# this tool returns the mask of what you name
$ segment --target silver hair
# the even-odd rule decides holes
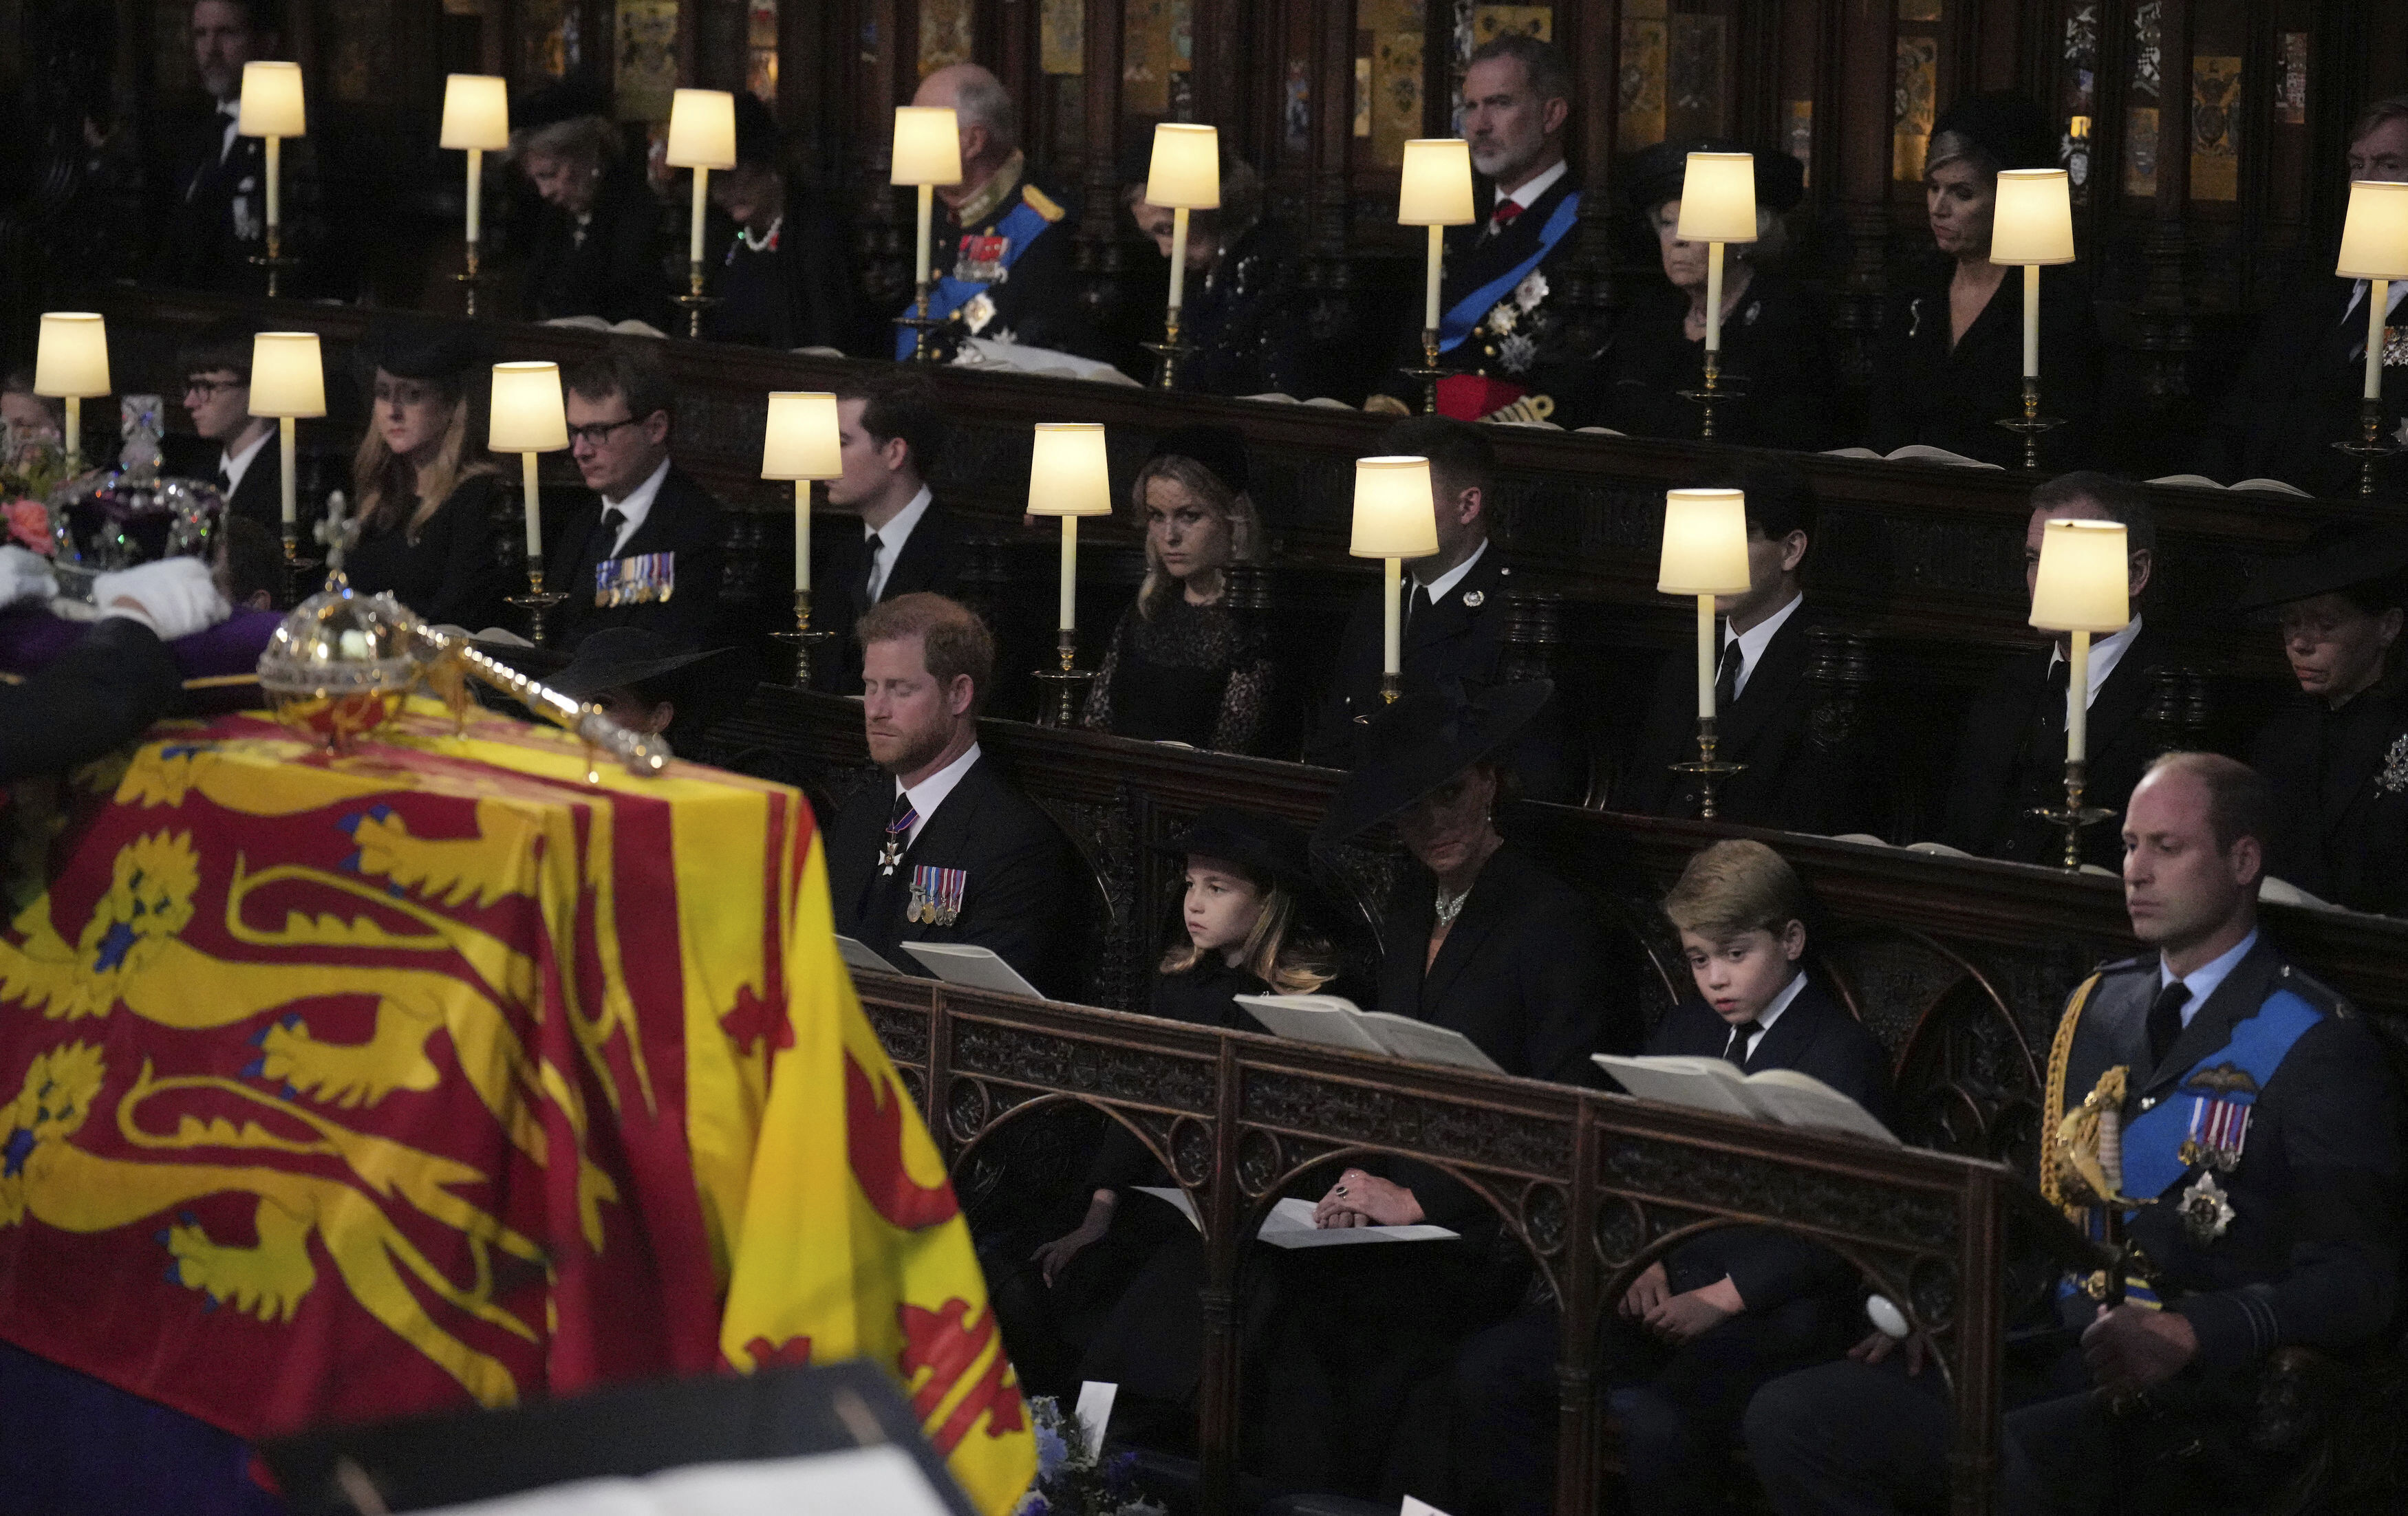
[[[955,107],[961,124],[982,126],[1000,150],[1008,153],[1020,146],[1020,127],[1016,107],[1005,87],[991,74],[982,69],[966,75],[957,87]]]
[[[523,128],[513,133],[509,155],[512,162],[522,162],[530,155],[586,161],[598,168],[615,161],[622,145],[616,126],[598,115],[580,115],[536,128]]]

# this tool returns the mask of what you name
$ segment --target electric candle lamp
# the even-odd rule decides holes
[[[2364,399],[2380,400],[2382,357],[2391,280],[2408,278],[2408,183],[2363,180],[2352,182],[2337,270],[2338,277],[2369,279],[2367,346],[2364,364]]]
[[[1357,459],[1349,555],[1383,560],[1383,628],[1382,694],[1383,701],[1394,702],[1401,692],[1401,565],[1405,560],[1430,557],[1439,551],[1433,483],[1427,458],[1401,454]]]
[[[36,394],[64,400],[64,452],[69,461],[80,459],[80,403],[83,398],[103,396],[112,392],[104,317],[89,312],[49,312],[42,315],[38,339],[35,385]]]
[[[1703,407],[1702,436],[1713,436],[1713,405],[1723,393],[1719,387],[1719,359],[1726,243],[1756,241],[1758,234],[1752,153],[1692,152],[1687,154],[1676,236],[1684,240],[1708,244],[1708,277],[1703,390],[1698,393]]]
[[[2039,417],[2041,266],[2071,264],[2075,257],[2069,174],[2065,169],[2012,169],[1997,174],[1991,260],[1995,265],[2022,266],[2023,319],[2023,417],[2000,422],[2024,436],[2024,467],[2037,470],[2039,436],[2057,422]]]
[[[1155,127],[1145,202],[1173,210],[1173,232],[1163,357],[1162,388],[1172,387],[1178,350],[1178,321],[1182,300],[1191,210],[1218,207],[1220,201],[1219,155],[1216,129],[1209,125],[1165,122]]]
[[[480,236],[481,187],[483,154],[489,150],[507,150],[509,136],[507,81],[498,76],[453,74],[448,75],[438,146],[445,150],[465,150],[466,164],[466,272],[462,278],[466,293],[466,313],[473,318],[477,313],[478,264]]]
[[[2079,868],[2079,829],[2105,818],[2109,812],[2082,805],[2086,756],[2086,722],[2090,685],[2090,653],[2092,634],[2115,632],[2129,623],[2128,538],[2123,523],[2104,521],[2050,520],[2045,525],[2028,622],[2037,629],[2070,633],[2065,808],[2039,812],[2044,819],[2066,829],[2064,867]]]
[[[1404,145],[1398,222],[1426,227],[1424,340],[1426,374],[1434,385],[1441,316],[1440,304],[1444,227],[1472,223],[1476,218],[1468,140],[1460,138],[1410,139]],[[1428,398],[1429,408],[1435,409],[1434,390]]]
[[[1705,818],[1715,816],[1715,783],[1742,766],[1717,762],[1715,676],[1718,663],[1716,596],[1744,594],[1751,586],[1743,492],[1733,489],[1676,489],[1668,492],[1659,561],[1658,593],[1697,597],[1697,692],[1699,757],[1695,764],[1673,765],[1675,771],[1700,777]]]
[[[309,332],[265,332],[255,335],[250,388],[250,415],[278,420],[280,461],[280,499],[281,534],[288,574],[296,574],[301,565],[297,535],[296,419],[323,417],[326,413],[322,365],[318,334]]]
[[[567,595],[544,590],[538,457],[540,452],[564,450],[569,446],[559,365],[547,361],[494,364],[493,369],[488,447],[494,452],[518,452],[522,457],[529,594],[510,601],[529,608],[537,642],[544,642],[545,613]]]
[[[238,135],[265,139],[265,264],[269,295],[279,294],[279,279],[283,264],[280,250],[280,143],[284,138],[307,136],[306,103],[303,78],[298,64],[280,61],[247,62],[243,69],[236,125]]]
[[[814,633],[810,626],[811,574],[810,530],[810,482],[838,478],[842,473],[837,396],[830,393],[780,392],[768,395],[761,475],[765,479],[795,481],[795,582],[796,631],[774,635],[796,645],[796,687],[808,687],[810,679],[810,646],[831,636],[825,632]]]
[[[1058,670],[1039,670],[1039,678],[1057,692],[1050,724],[1068,726],[1074,722],[1077,690],[1093,673],[1075,669],[1075,608],[1077,520],[1083,516],[1110,516],[1112,508],[1105,429],[1101,423],[1036,423],[1034,433],[1027,506],[1029,515],[1060,517],[1062,522],[1057,630]]]
[[[890,161],[890,184],[916,186],[914,279],[917,299],[915,339],[909,356],[924,355],[925,347],[917,338],[927,323],[927,293],[931,277],[931,233],[934,188],[959,184],[963,179],[957,117],[951,107],[896,107]]]
[[[708,301],[704,295],[704,231],[708,197],[707,183],[710,171],[732,169],[736,164],[734,96],[731,92],[679,88],[674,94],[664,160],[666,165],[692,169],[692,201],[689,252],[689,293],[678,301],[689,311],[689,337],[699,337],[699,319]]]

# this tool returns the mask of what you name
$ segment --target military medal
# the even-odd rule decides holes
[[[967,883],[967,870],[924,865],[914,867],[906,919],[917,923],[947,927],[953,925],[959,918]]]
[[[968,283],[990,283],[997,281],[1004,275],[1010,239],[1005,236],[968,234],[961,237],[954,279]]]
[[[2378,787],[2387,794],[2396,794],[2408,790],[2408,735],[2401,735],[2387,749],[2376,780]]]
[[[881,875],[891,876],[900,864],[912,827],[917,822],[916,807],[912,807],[887,824],[879,860]],[[916,899],[912,910],[907,913],[907,919],[916,920]]]
[[[674,551],[626,556],[607,560],[595,565],[595,608],[608,608],[629,605],[667,602],[674,594],[675,574]]]
[[[2186,1133],[2176,1152],[2186,1166],[2229,1174],[2239,1164],[2246,1138],[2253,1101],[2259,1089],[2253,1077],[2230,1062],[2194,1073],[2183,1088],[2194,1096]]]
[[[2223,1237],[2236,1215],[2226,1192],[2217,1183],[2213,1171],[2200,1173],[2198,1180],[2184,1192],[2177,1208],[2186,1236],[2194,1246],[2205,1247]]]

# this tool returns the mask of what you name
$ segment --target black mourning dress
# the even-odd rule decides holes
[[[1993,296],[1954,346],[1950,347],[1952,261],[1934,252],[1901,278],[1887,302],[1875,356],[1866,445],[1883,454],[1915,442],[2004,466],[2017,466],[2022,457],[2022,438],[1996,422],[2022,413],[2022,271],[2009,266]],[[2040,460],[2051,471],[2080,466],[2096,444],[2099,343],[2091,299],[2079,276],[2066,267],[2042,268],[2040,347],[2042,413],[2066,422],[2042,439]]]
[[[353,590],[365,594],[387,591],[431,623],[459,625],[472,632],[509,622],[506,599],[512,587],[509,574],[495,549],[496,516],[508,494],[500,476],[488,472],[466,476],[419,530],[413,542],[406,530],[407,516],[382,527],[364,527],[345,556],[345,573]]]
[[[2257,737],[2249,760],[2275,789],[2277,827],[2266,849],[2265,871],[2329,902],[2362,911],[2408,915],[2408,677],[2397,671],[2334,709],[2321,697],[2300,694],[2284,708]]]
[[[790,185],[787,211],[767,239],[758,247],[740,231],[733,235],[710,277],[710,292],[721,303],[705,310],[702,330],[705,339],[788,350],[804,347],[831,347],[849,353],[873,352],[865,326],[847,224],[827,199]]]
[[[1830,374],[1822,327],[1801,285],[1775,270],[1757,269],[1721,328],[1720,375],[1735,381],[1736,397],[1715,405],[1716,439],[1738,444],[1811,450],[1827,445]],[[1632,436],[1698,437],[1703,408],[1682,394],[1703,387],[1704,340],[1689,338],[1684,328],[1690,304],[1686,292],[1659,279],[1639,294],[1618,321],[1606,356],[1598,423]]]
[[[1222,601],[1198,607],[1175,591],[1147,618],[1135,604],[1122,617],[1085,708],[1083,725],[1130,737],[1182,742],[1201,750],[1249,751],[1262,733],[1274,668],[1262,638]]]

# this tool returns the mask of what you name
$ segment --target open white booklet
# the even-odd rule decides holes
[[[1450,1229],[1430,1223],[1382,1226],[1320,1228],[1314,1224],[1314,1204],[1293,1196],[1280,1200],[1259,1227],[1256,1240],[1287,1250],[1369,1243],[1454,1239],[1460,1235]],[[1179,1187],[1139,1186],[1137,1191],[1173,1206],[1200,1232],[1201,1223],[1190,1195]]]
[[[2193,473],[2182,473],[2152,479],[2145,482],[2155,485],[2198,488],[2229,492],[2278,493],[2301,498],[2311,498],[2309,493],[2286,481],[2266,478],[2245,479],[2228,486],[2207,477]]]
[[[1771,1069],[1747,1075],[1723,1058],[1688,1055],[1631,1057],[1599,1053],[1593,1059],[1629,1094],[1641,1099],[1743,1117],[1774,1124],[1835,1130],[1896,1146],[1899,1140],[1853,1099],[1811,1076],[1792,1069]]]
[[[1284,1038],[1385,1055],[1408,1061],[1499,1073],[1504,1071],[1469,1038],[1451,1029],[1386,1012],[1364,1011],[1345,997],[1321,994],[1240,995],[1233,997],[1270,1032]]]
[[[1928,462],[1951,465],[1986,469],[2000,469],[2001,465],[1970,457],[1926,444],[1915,443],[1903,446],[1885,455],[1867,448],[1857,447],[1825,450],[1821,455],[1875,461]]]
[[[899,945],[939,979],[950,984],[1044,1000],[1045,996],[992,950],[972,944],[905,941]]]

